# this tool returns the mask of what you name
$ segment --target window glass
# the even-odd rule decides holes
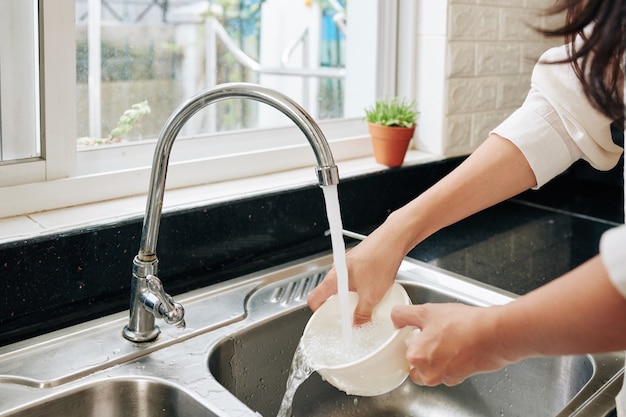
[[[0,161],[8,161],[41,157],[41,148],[39,138],[39,129],[38,104],[39,100],[38,85],[38,37],[36,21],[37,11],[36,1],[14,0],[6,0],[1,3],[3,7],[0,16]]]
[[[219,0],[207,1],[171,0],[76,0],[76,28],[77,144],[79,150],[92,150],[97,147],[130,145],[155,138],[169,115],[182,102],[205,88],[221,83],[242,81],[261,84],[283,92],[304,106],[316,120],[342,118],[344,113],[346,0]],[[238,129],[265,128],[289,124],[288,120],[272,108],[252,101],[228,100],[210,106],[193,117],[182,130],[181,137]]]

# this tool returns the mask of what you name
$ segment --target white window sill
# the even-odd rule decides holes
[[[35,237],[98,225],[109,224],[132,218],[142,217],[145,211],[146,195],[143,195],[66,208],[35,213],[26,215],[0,219],[0,244],[20,240],[30,239]],[[188,208],[270,192],[298,187],[317,182],[313,167],[309,167],[242,179],[226,181],[205,185],[176,189],[166,191],[164,201],[164,212],[184,208]],[[337,162],[341,179],[384,170],[386,167],[376,163],[373,157],[355,159]],[[403,165],[412,165],[434,161],[441,158],[419,151],[409,149]]]

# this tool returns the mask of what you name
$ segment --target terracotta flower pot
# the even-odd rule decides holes
[[[379,163],[391,167],[396,167],[401,166],[407,151],[409,143],[413,136],[415,127],[408,128],[402,127],[392,127],[368,123],[368,127],[372,142],[375,160]]]

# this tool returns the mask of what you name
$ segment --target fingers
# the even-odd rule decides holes
[[[331,269],[323,281],[307,296],[307,302],[310,308],[315,311],[331,296],[337,293],[337,280],[335,270]],[[358,302],[354,312],[353,320],[353,324],[357,325],[364,324],[371,321],[372,312],[376,302],[372,300],[365,294],[360,294]]]
[[[421,305],[398,305],[393,308],[391,312],[391,318],[396,328],[400,328],[408,326],[412,326],[417,328],[422,329],[426,319],[425,315],[426,313],[425,308]]]
[[[361,325],[370,322],[372,318],[372,314],[375,303],[368,299],[364,294],[360,294],[354,313],[353,318],[353,325]]]
[[[409,376],[412,381],[416,384],[421,386],[434,387],[442,384],[450,387],[461,384],[465,379],[451,376],[444,376],[440,374],[431,372],[426,367],[422,368],[412,367]]]
[[[419,333],[415,335],[408,346],[406,354],[408,360],[411,365],[410,376],[411,380],[418,385],[431,387],[443,384],[450,386],[460,383],[461,381],[446,374],[446,364],[447,360],[443,357],[438,357],[435,353],[439,350],[434,346],[429,344],[431,335]],[[395,306],[391,312],[391,318],[396,328],[400,328],[408,326],[413,326],[423,331],[425,327],[428,327],[429,305],[425,305]]]
[[[312,311],[316,311],[329,297],[337,292],[336,275],[334,269],[331,269],[321,283],[314,289],[310,292],[307,298],[307,302]]]

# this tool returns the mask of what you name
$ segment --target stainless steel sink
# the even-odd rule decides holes
[[[129,343],[119,331],[128,318],[126,312],[85,323],[5,347],[0,347],[0,417],[60,416],[172,416],[275,417],[284,392],[291,359],[304,327],[311,313],[306,306],[306,296],[321,280],[333,261],[330,255],[326,254],[293,262],[176,297],[186,308],[187,329],[168,328],[152,343]],[[475,416],[592,417],[605,416],[614,406],[614,397],[622,385],[623,353],[603,355],[534,359],[511,366],[499,372],[477,376],[456,387],[421,388],[408,381],[388,395],[370,398],[349,396],[335,389],[314,374],[296,391],[293,416]],[[513,295],[424,264],[406,261],[397,277],[415,302],[461,302],[473,305],[503,304],[512,300]]]
[[[573,415],[591,395],[619,372],[623,365],[623,355],[619,355],[583,356],[531,359],[508,367],[498,372],[476,376],[455,387],[419,387],[408,380],[392,393],[375,397],[360,397],[350,396],[336,389],[315,374],[302,384],[296,394],[293,405],[293,416],[456,416],[544,416]],[[275,416],[278,410],[284,391],[292,356],[311,312],[305,307],[270,311],[270,306],[278,304],[289,305],[282,298],[285,293],[302,299],[314,277],[306,277],[300,280],[275,284],[254,295],[248,302],[248,314],[255,316],[255,321],[216,344],[209,358],[209,368],[219,382],[244,403],[264,416]],[[409,266],[397,276],[414,303],[437,302],[460,302],[481,306],[509,302],[513,295],[422,265]],[[604,405],[597,404],[597,414],[585,414],[602,416],[614,406],[612,398],[605,398]]]
[[[164,380],[142,377],[107,379],[89,384],[42,399],[12,412],[7,416],[18,417],[61,416],[66,417],[120,417],[165,416],[174,417],[183,416],[214,417],[218,416],[200,402],[194,398],[192,394],[181,387]]]

